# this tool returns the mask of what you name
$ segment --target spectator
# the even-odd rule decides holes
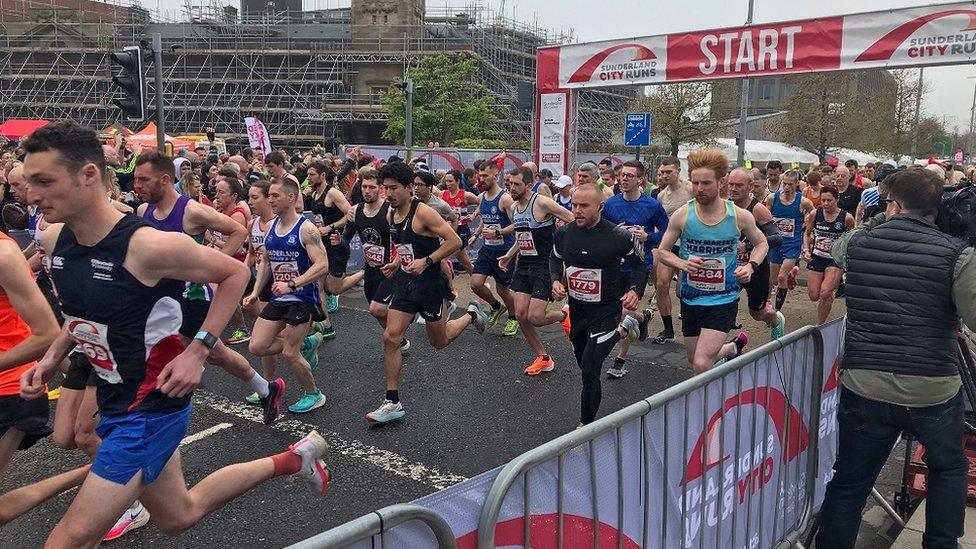
[[[832,258],[846,273],[847,317],[840,377],[842,387],[837,417],[839,428],[837,457],[821,510],[821,524],[816,543],[817,547],[854,548],[865,502],[883,465],[902,432],[909,432],[926,448],[922,458],[928,468],[925,527],[921,545],[928,548],[955,548],[962,534],[967,493],[967,462],[963,451],[964,407],[959,373],[957,337],[960,317],[970,329],[976,328],[976,262],[967,243],[943,233],[934,224],[943,192],[943,180],[931,171],[911,167],[886,178],[882,184],[886,211],[838,239],[832,248]]]

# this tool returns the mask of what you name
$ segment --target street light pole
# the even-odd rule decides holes
[[[157,138],[157,151],[163,154],[165,145],[165,116],[163,86],[162,53],[161,33],[154,33],[152,36],[152,46],[154,57],[154,66],[155,88]]]
[[[413,83],[412,79],[408,78],[405,81],[405,146],[408,152],[407,154],[409,159],[412,146],[413,137],[412,135],[413,101]]]
[[[913,159],[917,157],[917,144],[919,136],[919,124],[921,99],[924,81],[923,77],[924,71],[924,67],[919,69],[918,85],[916,92],[915,104],[913,137],[911,145],[911,155]]]
[[[971,115],[969,127],[969,132],[967,142],[967,157],[971,157],[973,155],[974,141],[974,130],[976,130],[976,112],[976,85],[974,85],[974,92],[973,101],[971,109]],[[973,76],[966,78],[971,80],[976,79],[976,77]]]
[[[740,116],[738,133],[739,135],[737,155],[737,163],[739,167],[744,167],[747,114],[748,106],[748,98],[750,82],[748,76],[742,79],[740,106]],[[749,0],[748,7],[747,18],[745,24],[750,26],[753,22],[754,0]]]

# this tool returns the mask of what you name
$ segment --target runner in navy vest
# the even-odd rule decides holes
[[[138,497],[152,514],[155,524],[166,534],[177,535],[229,501],[271,477],[299,473],[321,492],[327,487],[329,475],[320,458],[328,446],[315,431],[278,455],[219,469],[188,490],[183,474],[179,446],[189,425],[190,399],[201,378],[205,359],[231,315],[248,280],[247,269],[238,261],[193,241],[183,234],[160,232],[134,216],[122,214],[106,201],[101,177],[106,164],[96,133],[73,122],[56,122],[36,132],[22,144],[27,154],[25,168],[31,188],[31,199],[52,223],[64,223],[43,233],[42,240],[51,257],[52,278],[61,300],[66,325],[43,358],[21,378],[21,393],[26,398],[45,397],[44,385],[74,346],[80,344],[97,372],[101,445],[85,481],[69,509],[48,537],[47,547],[95,547],[120,516]],[[185,286],[182,281],[216,285],[211,308],[194,339],[186,346],[179,334],[182,319],[180,301]]]
[[[134,188],[139,198],[145,202],[137,211],[139,217],[160,231],[187,234],[198,244],[203,245],[206,231],[217,231],[226,236],[226,242],[220,253],[231,257],[247,239],[247,229],[230,218],[213,209],[176,192],[172,184],[172,161],[168,156],[152,151],[139,157],[135,165]],[[271,424],[280,412],[280,400],[285,388],[283,380],[279,378],[270,383],[258,374],[244,357],[219,341],[207,358],[208,362],[220,367],[249,385],[263,400],[265,422]],[[209,285],[187,282],[180,298],[182,324],[179,333],[189,341],[199,332],[204,319],[209,312],[213,291]]]
[[[249,347],[250,352],[258,356],[282,355],[304,390],[304,395],[287,409],[293,413],[304,413],[325,405],[326,398],[317,387],[311,369],[318,361],[310,364],[302,353],[303,342],[312,321],[324,319],[317,280],[327,275],[329,267],[327,254],[317,227],[295,210],[301,196],[298,185],[290,179],[274,179],[269,190],[269,202],[273,211],[278,217],[271,224],[265,236],[263,254],[254,289],[244,300],[245,307],[258,300],[260,288],[270,280],[272,296],[255,323]]]
[[[660,261],[680,271],[682,330],[687,356],[696,375],[712,368],[718,359],[728,359],[739,355],[749,340],[743,331],[729,343],[725,343],[726,335],[735,324],[741,285],[748,283],[767,255],[768,245],[765,237],[756,225],[753,215],[719,196],[727,183],[728,158],[718,150],[698,150],[688,154],[689,173],[695,198],[674,212],[658,250]],[[743,234],[753,246],[745,265],[739,266],[737,256],[738,242]],[[670,251],[680,237],[679,255]]]
[[[788,290],[794,288],[798,270],[797,266],[803,239],[802,226],[807,215],[814,210],[813,201],[802,196],[797,189],[799,182],[804,177],[799,170],[791,170],[779,177],[779,190],[771,193],[767,198],[765,204],[770,210],[782,236],[782,242],[780,246],[769,251],[770,268],[770,286],[776,286],[775,309],[780,310],[785,302]]]
[[[402,340],[407,329],[417,314],[424,318],[428,341],[437,349],[443,349],[458,337],[467,326],[473,323],[479,331],[484,331],[487,315],[475,300],[468,306],[468,314],[448,322],[447,305],[451,296],[448,282],[440,267],[440,262],[454,254],[460,247],[460,239],[451,227],[435,210],[411,196],[410,191],[415,176],[410,167],[400,161],[385,164],[379,171],[379,178],[383,183],[390,206],[391,239],[396,251],[396,262],[383,267],[385,274],[392,276],[393,295],[389,308],[384,336],[384,359],[386,378],[386,393],[383,403],[375,410],[365,415],[369,422],[385,423],[402,418],[405,413],[398,394],[400,372],[402,365]]]
[[[844,233],[853,229],[855,225],[854,216],[838,207],[839,192],[835,186],[826,186],[821,189],[821,207],[807,215],[803,244],[803,256],[807,263],[808,277],[808,296],[811,301],[817,302],[818,324],[824,324],[829,316],[843,272],[832,259],[831,252],[833,244]]]
[[[514,200],[508,212],[514,223],[516,242],[508,252],[499,259],[499,268],[507,269],[512,259],[518,257],[511,288],[514,293],[515,313],[525,339],[535,354],[534,360],[523,370],[526,375],[535,375],[554,370],[555,363],[546,350],[535,328],[563,321],[568,315],[568,311],[547,311],[547,303],[552,300],[551,284],[548,264],[553,244],[554,219],[560,219],[568,223],[573,220],[572,214],[548,197],[530,191],[532,172],[523,166],[510,178],[509,191]]]
[[[514,227],[507,212],[511,208],[512,198],[498,183],[498,168],[494,162],[488,161],[481,164],[480,176],[485,189],[479,197],[478,208],[475,215],[481,217],[482,227],[481,233],[472,236],[472,243],[478,235],[484,238],[483,244],[478,253],[471,278],[471,285],[473,292],[491,307],[488,329],[493,328],[505,312],[510,311],[503,334],[507,336],[514,336],[517,332],[518,325],[515,315],[515,308],[513,296],[509,288],[513,273],[512,269],[500,269],[498,259],[508,251],[514,243]],[[489,276],[495,279],[497,293],[501,301],[494,296],[486,281]]]
[[[753,214],[758,227],[765,235],[770,249],[776,249],[782,242],[782,236],[768,209],[752,195],[753,177],[751,171],[739,168],[732,171],[728,176],[729,197],[735,205]],[[764,322],[769,326],[771,339],[778,339],[785,334],[785,316],[775,309],[769,299],[770,290],[769,261],[768,256],[760,264],[758,269],[748,283],[742,284],[747,296],[749,314],[753,319]],[[748,239],[743,236],[738,243],[737,254],[737,262],[740,267],[748,264],[752,247]]]

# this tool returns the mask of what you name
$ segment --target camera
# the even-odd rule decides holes
[[[976,246],[976,188],[971,181],[964,179],[957,184],[944,187],[942,200],[936,220],[936,225],[944,232],[965,241],[971,246]]]

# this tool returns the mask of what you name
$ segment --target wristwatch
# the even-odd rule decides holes
[[[495,228],[497,229],[494,229],[496,239],[501,237],[501,233],[499,229]]]
[[[287,281],[287,283],[288,287],[292,290],[296,290],[297,288],[297,286],[294,280],[294,279]]]
[[[209,332],[205,331],[198,331],[194,337],[194,340],[198,340],[202,342],[204,346],[206,346],[208,350],[212,350],[216,346],[218,339],[214,335]]]
[[[756,262],[751,260],[747,263],[753,267],[753,273],[758,272],[759,268],[759,264]]]
[[[425,257],[425,262],[427,266],[429,266],[433,264],[434,262],[429,255],[428,257]]]

